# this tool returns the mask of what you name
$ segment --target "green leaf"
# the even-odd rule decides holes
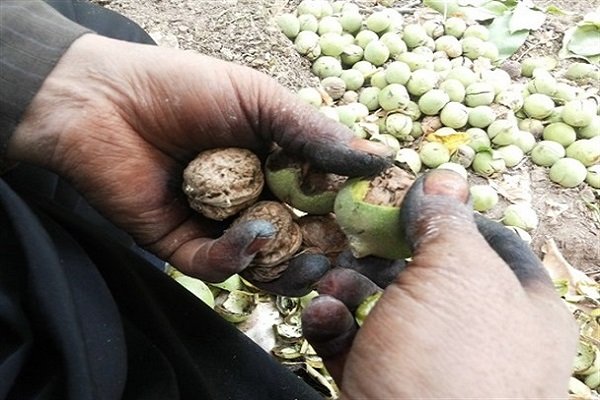
[[[516,7],[511,18],[510,17],[509,27],[510,33],[512,33],[526,29],[527,30],[535,30],[540,28],[544,22],[546,17],[544,13],[540,11],[536,11],[526,6],[524,2],[520,2]]]
[[[500,16],[504,14],[504,12],[508,11],[510,9],[506,5],[499,1],[491,1],[482,6],[484,7],[483,8],[495,15]]]
[[[573,13],[571,12],[566,11],[553,4],[551,4],[546,8],[545,12],[552,15],[558,15],[556,16],[567,15],[573,15]]]
[[[461,7],[461,11],[465,16],[469,20],[480,21],[484,21],[494,19],[497,15],[483,8],[479,7]]]
[[[423,4],[428,7],[429,7],[446,16],[454,15],[460,13],[460,8],[455,0],[423,0]]]
[[[575,30],[567,46],[568,50],[576,54],[586,56],[592,56],[600,53],[600,30],[593,26],[578,26]]]
[[[490,33],[490,36],[489,40],[495,44],[499,51],[499,59],[503,60],[509,57],[517,51],[522,45],[523,45],[530,31],[526,30],[517,31],[513,33],[510,32],[509,27],[510,20],[512,16],[511,13],[506,13],[499,17],[495,18],[488,28]]]

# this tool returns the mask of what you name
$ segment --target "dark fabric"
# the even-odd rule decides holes
[[[0,5],[0,157],[0,164],[5,153],[8,140],[21,118],[27,107],[41,86],[44,80],[73,41],[89,30],[68,20],[55,12],[47,5],[40,1],[1,0]]]
[[[315,399],[322,398],[300,379],[281,366],[269,355],[157,268],[162,262],[135,246],[130,237],[113,226],[88,205],[68,184],[50,172],[21,164],[0,178],[0,399],[18,400],[39,399],[79,400],[96,399],[170,400],[175,399]],[[102,33],[120,31],[113,13],[102,13],[98,7],[94,12],[94,29]],[[75,19],[82,2],[59,2],[59,9]],[[127,24],[132,38],[148,37],[133,24]]]

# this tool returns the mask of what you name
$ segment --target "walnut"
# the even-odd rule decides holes
[[[255,202],[262,191],[264,184],[264,179],[261,167],[261,163],[257,156],[247,149],[235,148],[222,148],[204,151],[188,164],[183,174],[183,190],[186,194],[191,208],[211,219],[218,220],[223,220],[239,212]]]

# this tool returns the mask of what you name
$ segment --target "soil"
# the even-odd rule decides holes
[[[318,81],[310,72],[310,62],[297,54],[291,43],[279,30],[273,21],[274,16],[295,9],[300,0],[226,0],[220,1],[198,0],[95,0],[100,4],[131,18],[149,32],[159,45],[194,51],[251,67],[266,73],[291,90],[317,85]],[[541,248],[547,239],[553,238],[568,262],[600,281],[600,216],[598,194],[584,184],[572,189],[565,189],[554,184],[549,180],[547,170],[533,165],[527,160],[500,177],[491,181],[501,188],[502,202],[490,213],[492,217],[500,217],[503,206],[523,196],[531,201],[540,218],[540,225],[532,234],[532,247],[542,257]],[[532,33],[520,51],[511,58],[517,60],[540,55],[557,55],[561,47],[564,32],[586,14],[600,5],[600,1],[576,0],[536,0],[536,5],[543,9],[550,4],[558,5],[569,14],[560,16],[549,16],[541,29]],[[394,7],[413,7],[416,12],[419,7],[414,1],[399,0]],[[360,5],[365,8],[376,6],[375,1],[359,1]],[[557,70],[563,70],[571,61],[562,59]],[[412,12],[404,14],[410,19]],[[482,178],[473,178],[481,183]]]

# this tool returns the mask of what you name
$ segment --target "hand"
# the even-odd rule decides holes
[[[190,210],[180,187],[183,168],[202,150],[220,147],[245,147],[264,157],[274,142],[325,170],[345,175],[361,175],[374,173],[386,166],[388,151],[384,146],[356,138],[347,128],[326,118],[266,76],[250,69],[192,53],[124,42],[88,34],[75,41],[46,80],[28,108],[8,147],[8,158],[44,166],[70,180],[95,208],[132,236],[140,244],[189,275],[211,281],[220,281],[244,269],[255,254],[274,232],[270,224],[250,223],[225,231],[226,226],[203,218]]]
[[[481,217],[474,217],[468,204],[469,190],[465,181],[452,172],[439,170],[432,172],[417,180],[405,198],[402,209],[406,237],[413,250],[413,259],[389,286],[361,328],[356,328],[351,311],[358,300],[377,289],[365,283],[363,275],[346,271],[333,278],[335,269],[328,274],[329,280],[338,284],[328,284],[325,292],[331,295],[315,298],[302,316],[304,334],[323,357],[329,370],[340,385],[343,398],[369,399],[438,398],[565,398],[578,332],[572,317],[557,295],[540,262],[520,239],[500,225]]]

